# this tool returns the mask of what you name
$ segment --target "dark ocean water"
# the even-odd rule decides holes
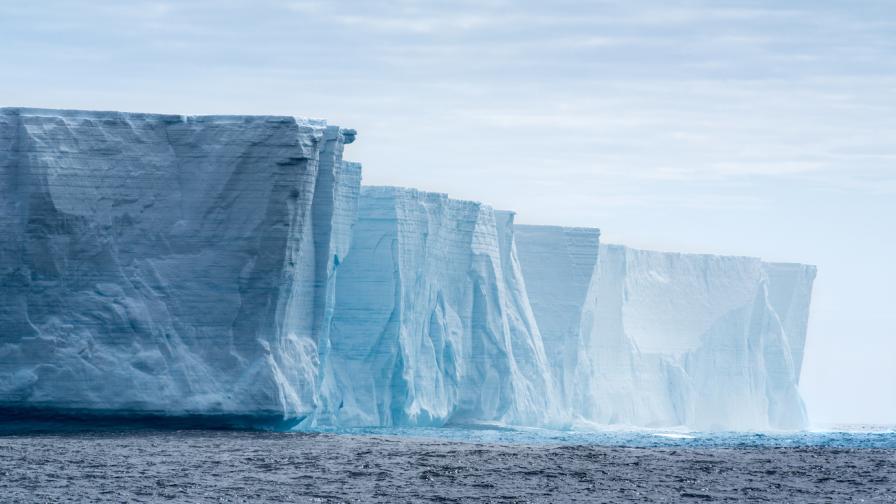
[[[580,433],[527,430],[457,428],[453,429],[383,429],[346,431],[338,433],[286,433],[185,430],[132,430],[14,434],[0,435],[0,502],[15,502],[560,502],[896,502],[896,434],[892,431],[830,432],[777,435],[618,431]]]

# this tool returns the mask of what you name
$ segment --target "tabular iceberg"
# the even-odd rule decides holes
[[[321,121],[269,116],[185,116],[0,108],[0,417],[46,411],[91,416],[152,416],[208,419],[225,424],[301,427],[427,425],[492,422],[522,425],[617,424],[708,429],[799,429],[807,425],[798,387],[815,267],[796,264],[770,264],[751,258],[651,252],[600,244],[599,229],[514,225],[514,213],[413,189],[361,186],[361,165],[342,160],[343,148],[356,133]]]
[[[354,139],[354,131],[289,117],[210,116],[200,117],[2,108],[0,117],[0,264],[0,405],[91,411],[245,415],[297,420],[315,409],[321,349],[328,348],[326,327],[333,308],[332,273],[348,246],[360,180],[360,166],[342,161],[343,144]]]
[[[816,268],[797,264],[768,264],[754,258],[653,252],[612,245],[597,246],[597,231],[535,226],[517,226],[520,259],[532,305],[556,375],[558,366],[565,372],[568,414],[586,422],[654,427],[682,426],[697,429],[795,429],[807,427],[807,418],[797,387],[807,322],[809,298]]]

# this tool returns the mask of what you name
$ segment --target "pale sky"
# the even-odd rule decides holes
[[[359,131],[358,141],[347,149],[347,158],[364,163],[364,183],[411,186],[518,211],[518,222],[601,227],[604,241],[653,249],[758,256],[769,260],[811,263],[819,267],[801,386],[812,422],[896,423],[896,268],[891,258],[896,239],[896,1],[518,1],[484,0],[449,2],[373,1],[0,1],[0,105],[199,114],[269,114],[319,117]]]

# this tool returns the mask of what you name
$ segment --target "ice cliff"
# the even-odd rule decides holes
[[[469,424],[483,422],[546,426],[610,424],[703,429],[796,429],[806,427],[806,415],[798,391],[815,267],[793,264],[770,264],[752,258],[652,252],[601,244],[598,229],[514,225],[514,213],[413,189],[360,186],[361,166],[342,160],[343,148],[356,133],[315,120],[267,116],[187,116],[0,108],[0,395],[0,418],[37,411],[91,416],[148,416],[200,418],[224,424],[317,427]]]
[[[815,267],[793,264],[768,264],[754,258],[653,252],[612,245],[598,245],[598,231],[537,226],[517,226],[519,255],[529,295],[555,375],[560,377],[566,408],[572,418],[591,423],[661,427],[680,426],[703,430],[732,429],[797,429],[807,427],[807,417],[797,388],[808,319],[809,300]]]
[[[540,424],[553,417],[552,384],[540,337],[528,300],[515,254],[511,213],[496,214],[490,207],[475,202],[452,200],[441,194],[392,187],[364,187],[362,191],[351,251],[343,262],[336,283],[336,309],[332,320],[330,362],[334,380],[325,388],[326,402],[333,407],[317,421],[342,425],[437,425],[491,420],[523,424]]]
[[[0,405],[91,411],[245,415],[297,420],[315,409],[321,358],[329,346],[327,329],[333,311],[333,271],[347,251],[360,181],[360,166],[341,161],[343,145],[354,138],[354,132],[313,121],[282,117],[213,116],[201,117],[2,108],[0,120],[0,305]]]

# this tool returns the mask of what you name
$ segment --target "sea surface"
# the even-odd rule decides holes
[[[125,429],[91,431],[11,432],[0,435],[0,502],[385,502],[523,502],[546,503],[573,502],[882,502],[896,503],[896,430],[889,428],[849,428],[791,434],[705,433],[639,430],[556,431],[488,426],[429,429],[361,429],[326,432],[279,433],[246,431]]]

